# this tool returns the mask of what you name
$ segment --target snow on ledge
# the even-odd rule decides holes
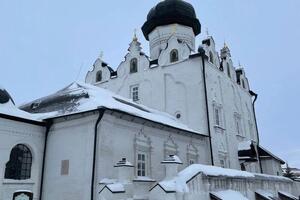
[[[241,151],[247,150],[251,150],[251,147],[252,141],[250,140],[246,141],[244,141],[239,143],[238,146],[238,150]]]
[[[244,196],[239,192],[232,190],[224,190],[226,191],[211,192],[211,196],[212,195],[220,199],[225,200],[250,200]]]
[[[187,184],[192,178],[201,173],[204,175],[217,177],[218,176],[237,178],[254,178],[255,176],[251,173],[248,172],[231,169],[227,169],[219,167],[206,165],[198,164],[193,164],[186,168],[180,172],[179,172],[177,176],[170,180],[164,180],[158,183],[165,191],[174,192],[189,192],[189,190]]]
[[[176,155],[169,155],[165,160],[160,163],[165,164],[183,164],[183,163],[180,158]]]
[[[125,192],[125,189],[123,184],[119,183],[116,183],[107,185],[106,186],[111,192],[116,193]]]

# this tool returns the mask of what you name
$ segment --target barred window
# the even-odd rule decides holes
[[[10,155],[10,159],[6,164],[5,175],[5,179],[23,180],[31,178],[32,155],[31,152],[28,147],[22,144],[17,144],[11,151]]]
[[[144,153],[138,153],[137,158],[137,176],[146,176],[146,154]]]
[[[136,84],[136,86],[132,86],[131,89],[131,97],[133,101],[139,101],[139,88]]]

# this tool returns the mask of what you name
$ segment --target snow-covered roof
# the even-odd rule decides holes
[[[251,150],[251,147],[252,141],[250,140],[246,141],[244,141],[239,143],[238,148],[239,151],[247,150]]]
[[[258,149],[260,158],[273,158],[278,161],[282,164],[285,164],[285,161],[280,158],[269,151],[265,148],[260,145],[259,144]]]
[[[53,94],[48,96],[29,103],[22,106],[20,108],[31,113],[37,113],[41,120],[50,118],[54,118],[93,110],[103,108],[122,112],[148,120],[179,129],[195,133],[200,134],[200,133],[188,127],[184,124],[179,121],[174,117],[166,113],[158,111],[136,103],[129,99],[119,96],[108,90],[87,84],[83,83],[75,82],[65,88]]]
[[[179,157],[175,155],[169,155],[165,160],[160,163],[165,164],[183,164],[183,163]]]
[[[135,167],[131,164],[133,163],[130,163],[130,162],[125,159],[127,158],[123,158],[122,160],[117,162],[117,164],[113,167]]]
[[[216,176],[214,177],[221,176],[227,177],[242,178],[254,178],[253,174],[248,172],[231,169],[229,169],[213,166],[198,164],[194,164],[189,166],[180,172],[179,172],[177,176],[170,180],[164,180],[158,183],[159,187],[160,186],[166,191],[188,192],[189,190],[187,184],[188,182],[198,174],[202,173],[203,175],[210,176]]]
[[[119,183],[115,183],[113,184],[109,184],[105,186],[110,190],[110,191],[114,193],[125,192],[125,189],[123,184]]]
[[[19,118],[24,119],[36,121],[41,121],[37,119],[37,117],[27,112],[21,110],[17,107],[15,105],[13,100],[9,94],[5,89],[0,86],[0,114]]]
[[[247,198],[240,193],[240,192],[232,190],[225,190],[223,191],[211,192],[211,195],[217,199],[220,200],[248,200],[248,198]]]
[[[291,194],[283,191],[280,191],[278,192],[279,196],[283,196],[293,200],[300,200],[298,198]]]
[[[259,189],[260,190],[255,191],[255,193],[261,197],[262,197],[267,200],[273,200],[274,195],[268,191]]]

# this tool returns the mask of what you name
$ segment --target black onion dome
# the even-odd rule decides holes
[[[176,23],[191,27],[192,27],[195,35],[196,35],[200,34],[201,30],[201,25],[199,21],[196,16],[196,13],[192,5],[182,0],[164,0],[158,4],[150,10],[147,16],[147,20],[142,27],[142,30],[145,37],[148,41],[148,35],[158,26],[166,25],[174,23]]]
[[[10,100],[14,105],[14,102],[9,93],[4,89],[0,88],[0,104],[4,104],[9,102]]]

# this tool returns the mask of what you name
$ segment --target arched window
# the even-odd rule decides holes
[[[5,175],[5,179],[23,180],[31,178],[32,155],[29,149],[29,148],[22,144],[18,144],[11,150],[10,157],[9,161],[6,164]]]
[[[231,78],[230,67],[228,62],[227,64],[227,74],[229,78]]]
[[[173,49],[170,53],[170,61],[171,63],[176,62],[179,60],[178,55],[178,50],[177,49]]]
[[[131,59],[130,64],[130,73],[136,73],[137,72],[138,62],[136,58],[132,58],[134,59]]]
[[[96,75],[96,82],[101,82],[102,80],[102,71],[98,71]]]
[[[210,50],[209,55],[209,61],[212,63],[214,63],[214,60],[212,52]]]

